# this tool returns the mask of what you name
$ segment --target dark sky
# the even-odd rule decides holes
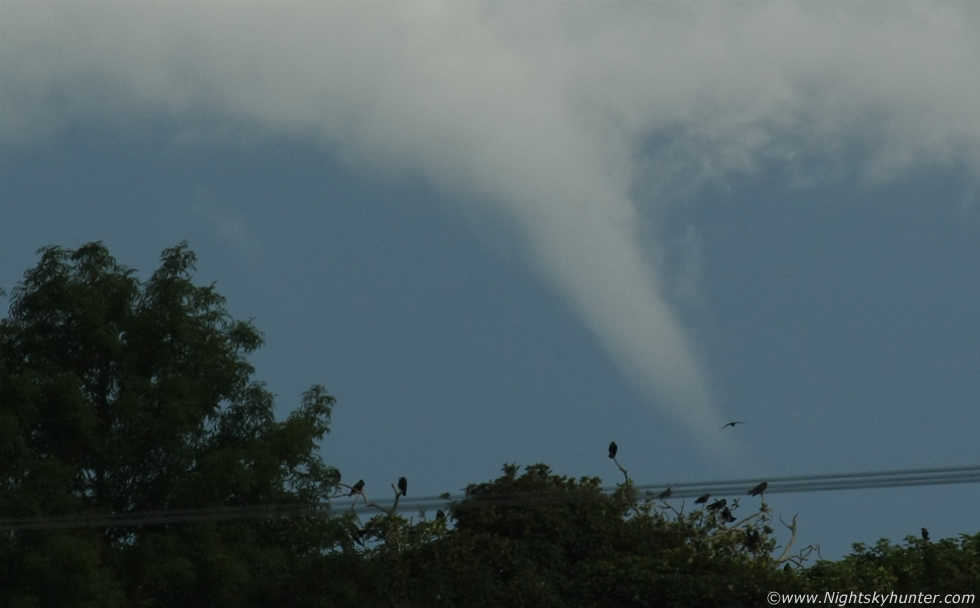
[[[638,484],[977,465],[980,381],[980,235],[977,11],[968,5],[887,4],[855,9],[833,4],[602,5],[409,4],[396,9],[334,4],[61,5],[5,2],[0,32],[0,285],[9,292],[41,246],[103,240],[119,261],[149,276],[162,250],[186,239],[199,256],[199,281],[216,283],[236,317],[254,319],[267,341],[253,361],[286,416],[309,385],[319,382],[338,398],[332,433],[321,446],[327,463],[379,490],[405,474],[415,496],[453,492],[496,476],[504,463],[547,463],[562,475],[598,475],[612,485],[620,474],[604,455],[611,439]],[[799,512],[802,543],[819,543],[826,557],[838,557],[855,541],[898,540],[926,525],[935,538],[976,531],[975,485],[774,495],[768,501],[787,520]],[[718,431],[730,419],[747,423]]]

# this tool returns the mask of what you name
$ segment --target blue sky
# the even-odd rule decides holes
[[[611,439],[637,483],[664,483],[978,464],[980,415],[980,189],[980,9],[968,3],[507,4],[169,3],[149,5],[13,3],[0,7],[0,284],[8,293],[43,245],[104,241],[119,261],[149,275],[163,249],[186,239],[199,256],[199,281],[216,283],[236,317],[254,319],[267,344],[252,360],[285,416],[312,383],[323,383],[338,399],[332,432],[321,448],[326,461],[383,494],[399,474],[408,476],[414,496],[437,494],[496,477],[502,464],[545,462],[564,475],[599,475],[612,484],[619,474],[604,453]],[[842,555],[852,542],[904,537],[927,525],[935,538],[976,531],[977,487],[963,486],[773,495],[768,502],[787,519],[799,512],[802,544],[819,542],[827,558]],[[748,423],[719,432],[729,419]]]

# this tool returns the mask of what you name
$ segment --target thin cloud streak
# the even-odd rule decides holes
[[[655,175],[660,189],[642,199],[660,200],[708,181],[757,172],[765,162],[825,157],[830,164],[843,147],[856,144],[866,154],[858,172],[880,181],[917,162],[965,165],[980,175],[980,78],[980,43],[975,35],[980,12],[964,5],[840,5],[777,3],[717,5],[544,3],[536,5],[425,2],[395,5],[220,3],[132,5],[106,4],[58,5],[7,3],[1,24],[2,142],[11,147],[45,139],[68,124],[98,120],[124,127],[162,116],[199,131],[208,120],[225,120],[213,132],[221,138],[231,122],[243,131],[318,138],[358,169],[397,176],[422,175],[437,188],[504,220],[518,234],[529,260],[581,318],[629,379],[670,418],[719,451],[716,430],[722,423],[702,357],[671,303],[660,245],[640,236],[652,234],[658,206],[633,199],[634,186]]]

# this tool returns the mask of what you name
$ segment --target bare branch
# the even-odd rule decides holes
[[[635,500],[634,493],[632,487],[632,482],[628,476],[628,471],[619,463],[617,458],[613,457],[612,459],[616,466],[624,474],[624,485],[629,490],[628,499],[630,507],[633,509],[634,513],[639,514],[639,510]]]
[[[757,512],[735,523],[731,526],[723,529],[708,537],[710,539],[714,539],[740,529],[745,524],[764,515],[762,512]]]
[[[658,498],[663,505],[662,509],[663,508],[669,509],[674,512],[674,513],[679,519],[683,517],[682,511],[681,513],[663,498]]]
[[[791,524],[786,524],[780,516],[780,522],[791,531],[791,536],[783,552],[774,562],[777,565],[785,562],[789,559],[787,556],[795,543],[798,531],[797,526],[797,518],[798,514],[794,514]]]
[[[351,510],[353,512],[359,497],[363,497],[367,506],[368,500],[366,495],[363,491],[363,489],[357,489],[353,486],[342,483],[338,483],[338,486],[345,488],[350,491],[346,496],[354,496],[354,499],[351,505]],[[332,497],[339,497],[344,496],[344,492],[342,490],[338,490]]]
[[[630,480],[628,476],[628,472],[623,466],[618,463],[618,461],[614,456],[613,461],[621,472],[624,474],[625,483],[629,483],[631,481]]]
[[[385,513],[390,517],[394,515],[397,511],[401,493],[399,489],[393,484],[391,484],[395,496],[394,503],[390,508],[386,508],[376,503],[369,501],[364,494],[366,508],[367,507],[373,507]]]

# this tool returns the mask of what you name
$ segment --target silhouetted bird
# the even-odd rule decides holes
[[[361,493],[364,487],[365,483],[363,480],[359,480],[352,488],[348,496],[352,496],[357,493]]]
[[[743,424],[746,422],[742,421],[733,421],[726,424],[722,427],[720,428],[723,429],[729,427],[733,427],[738,424]]]
[[[783,570],[787,572],[791,571],[791,567],[790,563],[786,563],[783,569]]]
[[[923,540],[928,541],[930,540],[930,538],[928,530],[924,527],[922,528],[921,529],[921,535]]]
[[[441,510],[437,510],[436,514],[436,518],[437,520],[441,520],[445,519],[445,515],[444,511],[440,509]]]
[[[737,520],[736,519],[728,507],[725,507],[722,512],[722,519],[727,523],[731,523]]]
[[[746,532],[746,546],[751,550],[749,551],[755,552],[758,548],[761,537],[760,533],[757,530],[751,529]]]
[[[400,477],[398,481],[398,488],[402,496],[407,496],[407,479],[404,477]]]
[[[709,510],[716,511],[726,506],[728,500],[723,498],[713,502],[707,507]]]
[[[618,445],[614,442],[610,442],[608,450],[608,457],[611,459],[615,459],[618,451]]]
[[[769,484],[766,482],[762,482],[749,491],[749,496],[757,496],[763,494]]]
[[[703,494],[695,500],[695,504],[705,504],[710,497],[710,494]]]
[[[667,488],[662,492],[658,495],[658,498],[662,500],[668,498],[672,493],[672,492],[671,488]]]

